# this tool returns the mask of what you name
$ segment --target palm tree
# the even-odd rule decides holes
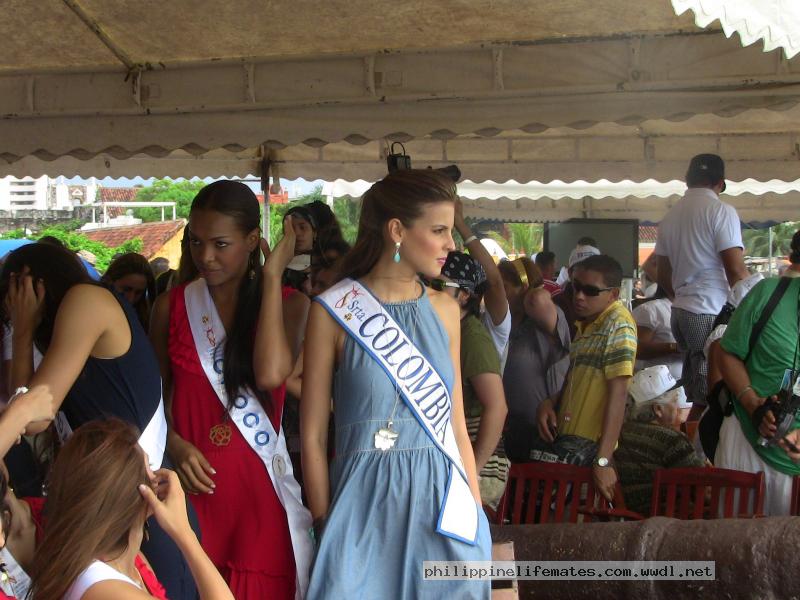
[[[743,240],[745,244],[745,254],[749,256],[758,257],[767,257],[770,255],[769,234],[769,229],[748,229],[743,232]],[[789,222],[776,225],[772,229],[772,256],[778,257],[788,255],[790,251],[791,238],[798,229],[798,222]]]
[[[516,253],[521,254],[531,255],[542,250],[543,230],[543,225],[536,223],[532,224],[528,223],[510,223],[506,225],[511,237],[511,246]]]

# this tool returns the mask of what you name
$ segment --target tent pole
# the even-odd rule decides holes
[[[771,225],[768,229],[769,256],[768,269],[769,276],[772,277],[773,275],[773,229]]]

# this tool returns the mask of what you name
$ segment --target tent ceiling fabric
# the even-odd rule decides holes
[[[730,37],[735,33],[739,34],[743,45],[747,46],[756,42],[763,41],[764,51],[771,51],[782,47],[788,59],[794,57],[800,50],[800,4],[795,0],[672,0],[673,7],[678,15],[690,10],[694,12],[696,22],[699,27],[706,27],[718,20],[726,35]]]
[[[794,179],[800,177],[797,146],[800,129],[800,63],[726,38],[721,32],[697,32],[689,13],[676,17],[667,0],[640,3],[634,11],[623,0],[443,0],[439,1],[333,0],[326,3],[244,0],[198,4],[189,0],[127,2],[103,0],[9,0],[0,29],[0,175],[189,176],[247,175],[258,171],[260,155],[266,151],[282,177],[374,179],[384,174],[387,142],[403,141],[418,166],[458,163],[467,178],[478,180],[674,179],[682,176],[688,156],[697,148],[724,154],[733,178]]]
[[[72,69],[100,69],[119,66],[121,60],[105,48],[85,24],[93,21],[113,45],[135,64],[174,65],[250,57],[277,58],[380,52],[387,50],[440,48],[519,40],[532,41],[617,35],[633,33],[670,33],[696,30],[690,15],[677,17],[666,0],[640,3],[634,11],[618,0],[411,0],[327,0],[323,3],[304,0],[230,0],[200,3],[195,0],[136,0],[5,0],[0,25],[0,72]]]

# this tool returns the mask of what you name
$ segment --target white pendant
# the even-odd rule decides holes
[[[399,435],[399,434],[392,429],[392,424],[390,421],[385,428],[382,428],[377,431],[374,436],[374,447],[383,451],[393,448]]]

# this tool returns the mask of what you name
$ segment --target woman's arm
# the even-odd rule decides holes
[[[765,398],[760,397],[756,391],[750,385],[750,378],[743,361],[736,356],[726,351],[720,345],[718,354],[719,364],[725,383],[730,391],[748,413],[752,415],[755,410],[765,402]]]
[[[21,274],[12,274],[9,281],[9,288],[6,300],[12,334],[7,341],[11,346],[11,356],[16,358],[9,362],[7,385],[9,394],[13,394],[15,389],[27,385],[34,372],[33,360],[34,338],[35,332],[40,323],[44,306],[45,290],[43,281],[37,281],[35,285],[26,268]]]
[[[454,382],[451,396],[452,404],[451,420],[456,440],[472,494],[478,504],[482,504],[479,490],[475,460],[471,442],[467,430],[463,402],[463,398],[461,382],[460,351],[461,342],[460,329],[460,309],[455,300],[441,293],[429,292],[431,300],[444,326],[449,338],[450,354],[451,360],[454,370]]]
[[[726,385],[736,399],[750,416],[762,405],[766,402],[766,398],[760,396],[751,386],[750,378],[745,365],[738,357],[726,351],[720,344],[717,353],[719,367]],[[766,438],[772,437],[776,431],[774,415],[768,410],[758,429],[760,434]]]
[[[164,468],[156,472],[156,476],[160,479],[159,496],[154,493],[152,489],[144,485],[139,486],[140,492],[147,502],[159,524],[180,549],[193,575],[201,600],[234,600],[233,595],[218,570],[203,550],[189,523],[186,508],[186,501],[175,473]]]
[[[639,325],[637,328],[638,341],[636,358],[640,360],[645,359],[652,359],[666,357],[677,353],[677,344],[673,342],[658,342],[653,340],[655,333],[652,329]]]
[[[170,293],[166,292],[157,298],[151,315],[149,337],[156,354],[162,379],[162,386],[166,417],[169,425],[167,437],[167,452],[173,463],[183,488],[190,493],[212,493],[215,486],[212,478],[216,472],[203,454],[192,444],[181,437],[174,429],[172,411],[173,387],[170,358],[168,353],[170,317]]]
[[[469,380],[476,395],[483,408],[476,440],[473,446],[476,470],[479,474],[489,459],[494,453],[500,440],[508,411],[501,377],[496,373],[487,372],[473,376]]]
[[[301,351],[305,334],[311,301],[304,293],[298,291],[287,298],[283,302],[283,318],[287,339],[291,352],[292,360],[296,362],[297,358]]]
[[[490,254],[484,247],[478,238],[464,244],[469,251],[470,256],[482,265],[486,275],[488,287],[484,295],[484,303],[494,325],[499,326],[506,318],[509,308],[501,274]],[[464,240],[474,237],[472,232],[463,217],[463,206],[461,200],[457,199],[455,205],[455,227]]]
[[[558,314],[558,310],[549,292],[543,288],[527,289],[523,299],[523,307],[526,315],[533,320],[536,326],[542,331],[551,336],[557,336]]]
[[[337,347],[337,339],[341,330],[320,304],[314,302],[311,307],[304,349],[304,370],[314,373],[314,377],[307,378],[303,381],[300,409],[301,454],[304,483],[309,508],[314,519],[326,518],[330,500],[329,476],[327,456],[327,437],[330,414],[330,402]]]
[[[263,390],[272,390],[280,386],[291,373],[294,363],[284,323],[281,278],[284,270],[293,257],[295,241],[295,236],[291,216],[284,220],[284,236],[270,253],[266,240],[261,240],[262,251],[266,259],[263,269],[262,286],[262,296],[253,354],[253,368],[257,386]]]
[[[38,370],[31,377],[27,387],[46,385],[52,394],[53,414],[57,412],[83,368],[88,358],[95,352],[100,356],[119,356],[125,353],[130,346],[131,335],[124,313],[116,300],[108,290],[99,286],[79,284],[70,289],[65,296],[57,312],[51,341]],[[29,434],[39,433],[48,427],[46,422],[37,422],[25,431]],[[26,354],[22,360],[31,360]]]
[[[0,413],[0,458],[6,455],[13,445],[17,443],[21,435],[28,429],[33,429],[32,425],[44,424],[43,430],[54,417],[53,401],[52,395],[47,387],[42,385],[31,388],[28,392],[17,397]]]
[[[304,353],[302,347],[295,363],[294,369],[286,381],[286,389],[290,394],[296,398],[301,398],[302,392],[303,371],[304,365]]]

